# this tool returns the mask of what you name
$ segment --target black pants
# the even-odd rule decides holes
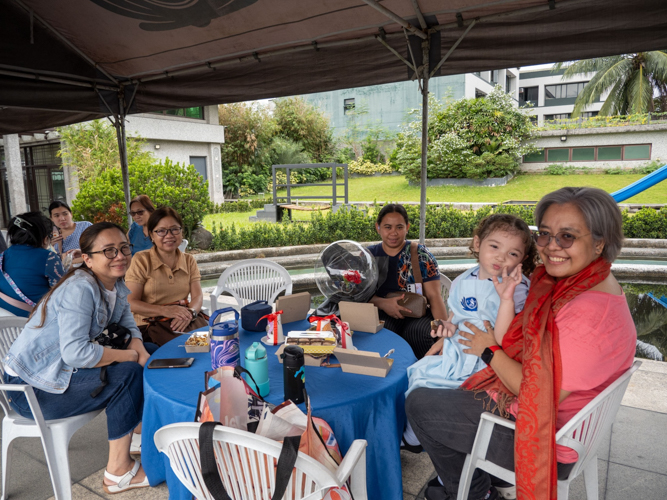
[[[379,314],[379,319],[385,322],[384,327],[396,333],[409,343],[417,359],[421,359],[437,340],[430,336],[431,328],[431,322],[433,318],[431,311],[427,309],[426,315],[421,318],[411,318],[397,319],[390,316],[380,309]]]
[[[417,437],[431,459],[447,493],[455,497],[458,491],[459,482],[466,456],[472,449],[481,416],[485,411],[481,395],[476,395],[470,391],[459,390],[419,388],[410,393],[406,401],[406,410],[408,419]],[[504,468],[514,471],[514,431],[502,426],[495,426],[489,446],[486,459],[491,461]],[[473,475],[468,499],[475,500],[484,498],[491,485],[491,476],[478,468]],[[558,464],[558,474],[561,479],[566,478],[575,464]]]

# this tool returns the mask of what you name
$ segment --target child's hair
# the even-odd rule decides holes
[[[476,235],[481,242],[493,232],[498,230],[507,232],[521,236],[525,247],[525,255],[522,264],[522,273],[528,276],[533,272],[536,266],[538,257],[537,249],[532,237],[532,234],[528,226],[522,219],[510,214],[497,213],[488,216],[481,221],[475,229],[473,233],[473,239]],[[474,244],[471,243],[470,250],[476,259],[479,259],[479,253],[474,250]]]

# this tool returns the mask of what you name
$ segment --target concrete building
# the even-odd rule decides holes
[[[37,133],[5,136],[0,141],[0,177],[5,182],[0,182],[0,226],[5,227],[13,214],[34,210],[42,210],[46,215],[48,206],[52,200],[64,200],[70,203],[76,196],[78,189],[74,166],[63,165],[58,153],[61,147],[60,137],[55,130]],[[172,161],[193,165],[209,184],[210,199],[215,203],[224,202],[221,165],[220,146],[224,141],[224,127],[218,124],[217,106],[210,106],[170,110],[160,113],[135,114],[127,117],[126,129],[128,137],[140,137],[146,140],[145,148],[153,153],[155,157],[162,160],[168,157]]]
[[[581,93],[586,83],[590,81],[594,74],[582,74],[563,80],[564,68],[555,72],[550,69],[530,69],[520,70],[518,99],[520,107],[530,103],[533,107],[530,112],[535,118],[535,123],[542,125],[547,121],[554,121],[570,119],[577,96]],[[582,118],[592,117],[597,115],[604,102],[605,94],[601,100],[588,106],[581,115]]]
[[[303,95],[304,99],[320,108],[331,119],[331,125],[336,135],[343,135],[353,119],[359,129],[379,126],[390,133],[398,132],[402,124],[408,121],[408,112],[412,109],[419,109],[423,100],[416,81],[401,82]],[[438,77],[429,80],[429,90],[437,99],[441,100],[447,97],[454,99],[479,97],[489,94],[496,85],[500,85],[518,101],[518,89],[519,71],[515,68]]]

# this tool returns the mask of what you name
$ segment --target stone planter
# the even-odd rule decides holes
[[[475,179],[461,178],[445,178],[427,179],[427,187],[433,187],[446,185],[457,186],[483,186],[490,187],[506,185],[514,176],[514,174],[509,174],[500,178]],[[420,181],[409,181],[409,185],[414,186],[420,186]]]

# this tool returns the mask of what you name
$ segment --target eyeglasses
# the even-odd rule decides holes
[[[145,212],[145,210],[138,210],[136,211],[130,211],[130,215],[133,217],[138,216],[136,215],[142,216]]]
[[[567,232],[560,232],[554,235],[551,234],[545,231],[537,231],[533,233],[533,238],[537,246],[544,247],[548,246],[553,238],[555,240],[557,245],[564,249],[569,248],[572,246],[576,239],[589,235],[590,233],[585,234],[577,237]]]
[[[106,258],[112,260],[118,255],[119,251],[125,256],[131,255],[133,244],[124,244],[119,249],[115,247],[109,247],[104,249],[104,250],[92,252],[88,252],[87,255],[91,255],[101,253],[103,253]]]
[[[154,230],[153,232],[159,236],[161,238],[165,237],[168,233],[172,234],[173,235],[177,235],[181,234],[182,228],[180,227],[174,227],[176,228],[162,229]]]

